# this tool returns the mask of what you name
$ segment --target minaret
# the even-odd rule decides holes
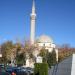
[[[35,5],[35,1],[33,0],[32,11],[31,15],[30,13],[31,23],[31,29],[30,36],[30,40],[31,44],[34,44],[35,40],[35,24],[36,18]]]

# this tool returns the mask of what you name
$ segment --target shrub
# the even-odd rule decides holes
[[[46,63],[35,63],[34,74],[35,75],[48,75],[48,64]]]

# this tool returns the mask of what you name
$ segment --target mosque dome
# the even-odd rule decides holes
[[[46,35],[43,35],[39,37],[37,41],[39,43],[53,43],[53,42],[52,38]]]

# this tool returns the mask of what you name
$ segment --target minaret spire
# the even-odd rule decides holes
[[[33,15],[35,12],[35,1],[33,0],[32,11]]]
[[[31,20],[31,29],[30,36],[30,40],[31,44],[34,44],[35,42],[35,25],[36,17],[35,4],[35,0],[33,0],[32,9],[31,16],[30,14]]]

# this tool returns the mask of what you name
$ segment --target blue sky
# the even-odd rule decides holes
[[[53,37],[53,39],[55,43],[60,45],[65,43],[69,44],[74,47],[75,47],[75,0],[35,0],[36,2],[36,11],[37,15],[36,24],[36,37],[38,37],[43,34]],[[2,43],[8,40],[12,40],[15,41],[17,39],[23,40],[29,38],[30,34],[30,16],[32,5],[32,0],[0,0],[0,43]]]

